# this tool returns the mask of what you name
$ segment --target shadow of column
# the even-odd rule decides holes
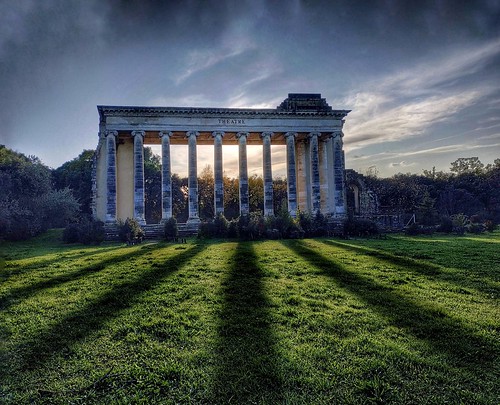
[[[498,345],[486,337],[481,336],[469,328],[458,319],[454,318],[435,306],[433,302],[417,301],[404,296],[388,287],[348,269],[339,263],[324,256],[319,252],[300,241],[290,241],[284,245],[306,260],[312,265],[334,280],[344,289],[354,294],[369,305],[371,309],[383,315],[390,323],[404,329],[416,337],[429,343],[437,353],[444,353],[454,366],[467,369],[479,375],[483,373],[484,369],[492,367],[498,354]]]
[[[215,351],[216,374],[212,390],[212,402],[217,403],[275,403],[282,402],[282,382],[278,374],[277,365],[279,361],[275,351],[275,342],[269,318],[269,304],[263,289],[262,274],[252,242],[240,242],[236,249],[231,270],[222,284],[222,291],[224,302],[218,328],[218,340]]]
[[[164,279],[177,271],[188,261],[205,249],[207,245],[195,245],[181,253],[161,263],[156,263],[148,269],[144,269],[140,278],[118,284],[111,290],[91,301],[86,302],[82,308],[67,315],[50,328],[24,341],[19,343],[18,347],[11,349],[18,353],[18,364],[14,365],[10,370],[21,369],[34,369],[43,367],[44,363],[53,356],[85,338],[92,332],[98,330],[110,320],[120,315],[122,311],[132,306],[142,294],[160,284]]]

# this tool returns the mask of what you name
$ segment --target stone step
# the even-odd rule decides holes
[[[145,239],[152,240],[160,240],[164,239],[164,224],[148,224],[141,226],[145,234]],[[178,227],[178,236],[182,238],[197,236],[199,228],[197,224],[191,224],[181,223],[177,225]],[[112,241],[119,241],[119,230],[118,225],[114,224],[104,224],[105,236],[105,240]]]

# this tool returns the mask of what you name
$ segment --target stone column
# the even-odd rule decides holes
[[[161,138],[162,152],[162,217],[161,222],[165,222],[167,220],[172,217],[172,189],[170,147],[170,137],[172,136],[172,132],[166,131],[159,132],[159,137]]]
[[[271,155],[271,136],[274,134],[271,132],[263,132],[261,136],[263,143],[263,164],[264,186],[264,216],[270,216],[274,215],[273,190],[272,168]]]
[[[187,131],[188,143],[188,194],[189,216],[187,223],[196,225],[200,222],[198,210],[198,191],[197,168],[197,138],[199,133],[195,131]]]
[[[325,141],[326,159],[326,179],[328,188],[327,189],[327,210],[329,214],[334,215],[335,213],[335,195],[334,166],[333,139],[331,133]]]
[[[335,215],[342,217],[346,215],[346,209],[345,178],[345,167],[344,160],[343,143],[342,139],[343,135],[341,131],[333,132],[333,139],[332,137],[333,147],[334,169],[334,177],[335,189],[334,193],[335,209]]]
[[[309,134],[310,150],[310,164],[311,186],[312,206],[312,210],[315,215],[321,208],[320,180],[319,165],[319,148],[318,139],[321,133],[317,132],[312,132]]]
[[[297,198],[296,175],[295,146],[295,140],[297,133],[293,132],[288,132],[284,134],[286,139],[287,171],[287,185],[288,205],[288,209],[291,216],[295,218],[297,209]]]
[[[134,218],[142,225],[146,225],[145,216],[145,205],[144,182],[144,156],[143,143],[145,132],[143,131],[132,131],[132,135],[134,139]]]
[[[225,133],[221,131],[214,131],[212,135],[214,139],[214,212],[215,216],[224,213],[224,196],[223,173],[223,166],[222,143],[222,139]]]
[[[238,132],[237,136],[239,143],[239,196],[240,212],[240,216],[245,216],[249,215],[249,196],[248,181],[247,158],[247,140],[248,132]]]
[[[116,223],[116,210],[117,206],[116,195],[117,190],[116,183],[116,144],[118,133],[117,131],[106,131],[105,135],[106,137],[106,184],[107,188],[106,195],[106,222],[111,223]]]

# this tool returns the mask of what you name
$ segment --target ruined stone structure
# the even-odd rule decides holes
[[[379,213],[379,202],[376,194],[366,186],[364,176],[351,169],[345,170],[346,176],[346,187],[348,211],[355,216],[366,217],[370,217]]]
[[[197,145],[214,145],[215,213],[223,213],[223,145],[235,144],[239,145],[239,177],[240,215],[249,214],[249,205],[247,159],[247,145],[262,145],[264,184],[264,215],[273,215],[273,201],[271,145],[286,145],[286,156],[288,191],[288,208],[291,215],[295,216],[298,209],[313,212],[319,211],[333,219],[342,219],[346,214],[346,199],[342,126],[349,110],[333,110],[319,94],[291,94],[275,109],[160,107],[98,106],[99,118],[99,141],[96,153],[94,197],[94,217],[110,224],[134,216],[140,223],[145,224],[143,145],[148,144],[162,144],[162,221],[172,217],[171,159],[170,145],[188,144],[188,172],[189,224],[198,224]]]

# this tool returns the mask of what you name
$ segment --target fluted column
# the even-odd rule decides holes
[[[271,136],[274,134],[271,132],[263,132],[261,136],[263,143],[263,164],[264,186],[264,216],[270,216],[274,215],[273,188],[272,170],[271,153]]]
[[[317,213],[321,208],[320,182],[319,163],[319,151],[318,138],[320,134],[319,132],[311,132],[309,135],[310,146],[311,184],[312,208],[313,213]]]
[[[132,135],[134,139],[134,218],[141,224],[145,224],[145,204],[144,181],[144,159],[143,140],[145,135],[145,131],[132,131]]]
[[[333,143],[334,176],[335,190],[334,188],[335,214],[337,216],[342,216],[346,215],[346,206],[345,183],[345,170],[343,146],[343,141],[342,139],[343,135],[341,131],[333,133],[332,143]]]
[[[294,132],[286,132],[285,135],[286,141],[287,175],[287,186],[288,204],[288,208],[289,212],[292,217],[296,217],[297,207],[297,197],[296,174],[295,145],[295,138],[297,134]]]
[[[249,214],[249,197],[248,180],[247,157],[247,140],[248,132],[238,132],[237,136],[239,143],[239,194],[240,212],[240,216],[245,216]]]
[[[166,131],[162,131],[158,134],[161,139],[162,151],[162,212],[162,217],[161,221],[164,222],[168,219],[172,217],[172,191],[171,168],[170,145],[170,137],[172,136],[172,132]]]
[[[116,220],[116,194],[117,190],[116,185],[116,139],[118,135],[118,131],[106,131],[105,135],[106,137],[106,188],[107,186],[106,195],[106,222],[110,222],[114,223]]]
[[[326,136],[325,145],[326,162],[326,166],[325,173],[326,171],[327,193],[327,212],[332,215],[336,214],[335,213],[335,192],[334,169],[333,141],[331,134]]]
[[[222,139],[225,133],[221,131],[214,131],[212,135],[214,139],[214,212],[216,216],[224,213],[224,196],[223,173],[223,166],[222,143]]]
[[[188,143],[188,198],[189,214],[188,223],[198,223],[200,222],[198,210],[198,191],[197,168],[197,138],[199,133],[195,131],[187,131]]]

